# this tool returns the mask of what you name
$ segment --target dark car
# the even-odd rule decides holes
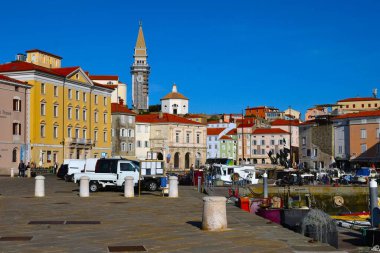
[[[68,171],[68,164],[61,164],[60,168],[58,169],[57,176],[59,178],[64,179],[64,178]]]

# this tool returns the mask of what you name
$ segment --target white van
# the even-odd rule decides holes
[[[68,171],[65,177],[65,181],[67,182],[72,181],[74,173],[81,173],[83,169],[83,171],[84,171],[86,160],[84,159],[73,159],[69,161],[68,166]]]
[[[85,162],[85,164],[84,171],[81,172],[85,172],[88,173],[88,172],[92,173],[91,172],[95,173],[95,171],[96,163],[99,158],[87,158]]]

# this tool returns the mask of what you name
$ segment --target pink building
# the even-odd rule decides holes
[[[29,160],[30,155],[28,152],[30,143],[29,128],[29,121],[30,115],[29,111],[30,97],[30,89],[32,86],[20,81],[1,75],[0,76],[0,124],[1,128],[0,135],[0,174],[10,174],[10,168],[14,168],[16,174],[20,160],[23,160],[26,164]]]

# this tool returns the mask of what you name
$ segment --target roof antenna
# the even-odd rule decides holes
[[[373,91],[373,97],[376,98],[377,98],[377,88],[374,88]]]
[[[142,24],[142,20],[139,20],[139,25],[141,28]]]

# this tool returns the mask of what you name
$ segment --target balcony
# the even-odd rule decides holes
[[[92,145],[94,143],[93,140],[89,139],[81,138],[65,138],[65,144],[68,145]]]

